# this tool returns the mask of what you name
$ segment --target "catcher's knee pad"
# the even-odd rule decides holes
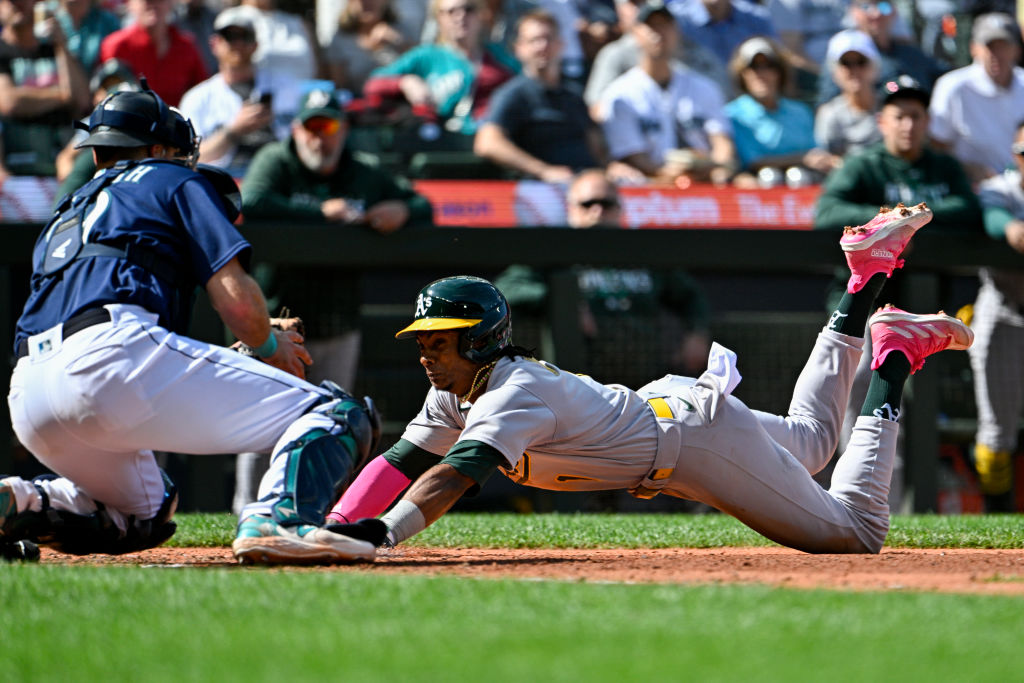
[[[329,390],[333,396],[328,402],[314,409],[323,411],[337,423],[345,427],[352,436],[357,448],[357,455],[352,472],[358,472],[367,461],[374,455],[381,436],[381,418],[372,399],[368,395],[358,400],[334,382],[325,379],[320,386]]]
[[[42,511],[21,513],[14,524],[20,527],[18,536],[69,554],[82,555],[99,553],[110,554],[122,554],[156,547],[171,537],[177,529],[172,519],[179,498],[176,488],[166,474],[161,471],[164,484],[164,497],[160,508],[155,516],[144,521],[129,515],[125,534],[121,532],[102,503],[96,500],[97,511],[84,515],[52,508],[45,490],[36,484],[43,501]],[[37,482],[52,476],[36,477]]]

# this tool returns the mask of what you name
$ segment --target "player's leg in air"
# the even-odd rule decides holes
[[[774,416],[749,409],[732,396],[718,403],[716,415],[706,423],[706,429],[686,431],[689,442],[666,491],[704,502],[732,515],[760,533],[785,545],[811,552],[879,552],[887,534],[889,521],[888,494],[898,432],[899,402],[905,380],[922,366],[926,357],[944,349],[966,349],[973,339],[965,324],[944,314],[916,315],[888,306],[875,312],[875,297],[892,271],[903,264],[899,257],[914,232],[930,219],[930,212],[922,206],[884,212],[865,226],[846,230],[841,240],[851,272],[847,293],[816,340],[814,349],[796,385],[788,416]],[[869,321],[874,346],[870,386],[849,446],[837,463],[830,490],[825,491],[810,476],[826,464],[835,449],[851,382],[861,351],[863,330]]]

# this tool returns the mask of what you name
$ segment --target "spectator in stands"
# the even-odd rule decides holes
[[[207,71],[192,36],[171,24],[171,0],[128,0],[127,7],[133,19],[132,24],[109,35],[102,42],[100,52],[101,61],[115,58],[129,64],[137,76],[145,76],[151,89],[170,105],[175,106],[187,90],[207,77]]]
[[[416,43],[415,36],[403,34],[390,0],[348,0],[338,20],[338,29],[325,50],[325,62],[332,81],[339,88],[345,89],[357,95],[362,93],[364,85],[372,70],[390,64],[403,52]]]
[[[805,103],[782,96],[788,73],[787,65],[779,49],[766,37],[754,37],[741,43],[730,63],[730,70],[742,95],[726,104],[725,111],[731,121],[736,149],[743,171],[734,178],[737,185],[753,187],[757,184],[756,174],[763,168],[789,169],[795,167],[816,172],[821,178],[838,164],[838,158],[816,147],[813,134],[814,113]]]
[[[210,45],[210,39],[214,33],[213,25],[218,13],[204,0],[176,0],[173,23],[183,30],[191,34],[203,60],[208,73],[212,74],[217,71],[217,61],[212,52]]]
[[[781,42],[788,51],[796,67],[811,74],[819,74],[819,65],[824,63],[829,39],[844,27],[844,18],[851,0],[767,0],[767,5],[772,23],[778,34]]]
[[[931,122],[929,132],[934,145],[953,154],[964,166],[974,183],[997,174],[1016,165],[1009,147],[1024,108],[1024,69],[1017,65],[1021,58],[1021,33],[1016,21],[1009,14],[989,13],[978,17],[973,24],[970,48],[973,64],[946,73],[936,83],[931,104]]]
[[[482,42],[483,25],[480,0],[432,0],[432,12],[438,23],[437,43],[421,45],[405,53],[390,65],[374,71],[364,87],[364,95],[386,98],[402,97],[410,104],[432,108],[445,122],[445,128],[452,132],[470,134],[475,132],[477,123],[486,111],[490,97],[494,90],[514,76],[518,68],[516,61],[497,44]]]
[[[285,103],[280,103],[282,89],[273,79],[273,75],[256,69],[253,63],[253,55],[257,48],[255,28],[246,17],[225,11],[218,15],[210,41],[211,48],[217,59],[218,73],[188,91],[182,99],[180,109],[192,122],[197,134],[201,136],[198,161],[227,169],[234,176],[241,177],[256,151],[265,144],[287,136],[289,129],[287,113],[278,118],[286,122],[282,125],[276,124],[274,106],[289,110]]]
[[[56,176],[59,186],[56,197],[57,201],[66,194],[84,184],[96,172],[96,166],[88,149],[77,148],[77,144],[89,136],[87,130],[75,129],[71,138],[56,158]],[[115,58],[100,65],[89,81],[89,89],[91,94],[92,108],[96,107],[106,96],[116,90],[129,89],[134,90],[138,89],[138,83],[130,67]]]
[[[683,374],[706,367],[709,344],[710,307],[704,293],[694,279],[681,269],[657,270],[646,268],[602,268],[580,267],[574,270],[581,297],[579,324],[585,339],[585,367],[572,369],[585,372],[598,378],[638,387],[648,376],[669,371]],[[616,187],[600,169],[590,169],[575,176],[567,191],[567,221],[572,228],[621,228],[621,205]],[[549,290],[545,273],[526,266],[514,265],[505,270],[494,282],[508,299],[514,315],[527,321],[527,327],[538,327],[546,317]]]
[[[711,51],[723,65],[728,65],[740,44],[754,36],[778,37],[766,8],[749,0],[669,0],[668,7],[675,16],[683,34]]]
[[[861,151],[867,147],[881,141],[881,133],[878,128],[876,114],[876,82],[880,61],[880,57],[875,45],[868,35],[856,29],[847,29],[836,34],[829,42],[826,67],[841,93],[818,107],[815,116],[814,136],[818,147],[837,157]]]
[[[955,230],[978,231],[981,226],[980,210],[977,199],[960,163],[950,155],[930,149],[925,143],[929,123],[928,94],[917,82],[906,75],[883,84],[878,122],[883,141],[858,154],[847,157],[843,165],[826,179],[816,207],[814,223],[816,229],[841,230],[844,226],[865,224],[877,214],[880,205],[893,206],[900,202],[910,206],[925,201],[934,214],[927,230]]]
[[[474,148],[476,154],[517,172],[549,182],[568,182],[576,171],[595,166],[607,156],[601,131],[592,121],[581,96],[564,85],[560,66],[561,42],[556,19],[549,13],[538,10],[520,17],[515,52],[524,72],[498,89],[492,99],[489,111],[476,133]],[[624,164],[615,163],[613,170],[635,180],[643,180],[642,174]]]
[[[367,228],[386,234],[410,225],[432,225],[432,210],[428,201],[411,190],[405,183],[359,160],[345,145],[349,127],[335,93],[316,88],[303,96],[288,139],[267,144],[255,155],[242,183],[243,212],[247,219],[277,219],[282,226],[295,221],[324,221],[351,229]],[[327,378],[354,392],[360,347],[359,318],[360,297],[358,272],[339,272],[336,267],[279,267],[263,288],[304,319],[306,330],[306,345],[315,362],[306,369],[307,378],[315,384]],[[252,500],[265,466],[255,454],[243,454],[238,469],[234,507]]]
[[[258,71],[266,73],[282,89],[287,83],[291,88],[286,92],[280,91],[276,94],[286,103],[296,103],[300,100],[304,83],[326,74],[326,70],[321,70],[319,59],[320,52],[313,38],[313,31],[303,18],[293,13],[277,9],[275,0],[242,0],[238,6],[227,8],[219,16],[226,13],[231,21],[246,19],[254,26],[257,40],[257,49],[253,57],[253,64]]]
[[[641,50],[640,64],[610,83],[598,105],[612,160],[623,161],[651,178],[682,183],[694,181],[728,182],[737,169],[731,126],[723,109],[724,99],[721,91],[713,81],[689,69],[672,64],[679,34],[673,16],[661,2],[649,2],[639,10],[632,32]]]
[[[973,374],[978,417],[975,451],[975,464],[988,511],[1012,511],[1013,481],[1012,459],[1017,450],[1020,421],[1024,407],[1024,271],[983,267],[980,273],[981,286],[974,304],[971,325],[976,339],[969,352]],[[978,194],[983,210],[985,231],[994,239],[1006,242],[1015,251],[1024,255],[1024,122],[1018,124],[1012,150],[1016,167],[980,183]]]
[[[34,30],[33,0],[0,0],[0,122],[3,139],[3,162],[0,168],[0,181],[10,175],[55,175],[55,158],[71,135],[70,121],[85,113],[90,105],[87,79],[76,59],[68,51],[64,34],[56,17],[50,16],[39,25],[39,38]]]
[[[814,227],[839,232],[846,226],[863,225],[876,215],[880,206],[912,205],[925,201],[934,215],[926,231],[953,231],[968,234],[981,232],[981,213],[979,203],[962,167],[955,158],[925,146],[928,123],[928,95],[917,82],[907,76],[884,84],[879,94],[880,106],[878,121],[883,141],[845,159],[843,164],[826,179],[815,210]],[[864,354],[855,376],[850,405],[858,405],[866,391],[870,372],[870,335],[868,335]],[[858,410],[850,409],[847,413],[840,441],[841,453],[852,430]],[[846,288],[846,277],[837,277],[833,293],[826,305],[832,305]],[[880,300],[887,300],[885,292],[899,286],[901,276],[897,274],[885,284]],[[894,486],[889,505],[897,506],[901,489]],[[899,484],[900,477],[894,477],[894,484]]]
[[[928,55],[917,45],[894,34],[894,23],[899,19],[896,7],[890,0],[856,0],[850,4],[849,17],[854,27],[870,37],[880,55],[878,77],[880,82],[891,80],[900,75],[909,75],[920,83],[926,90],[931,91],[937,78],[947,70],[946,66]],[[826,68],[819,76],[817,102],[821,104],[835,97],[840,90]]]
[[[614,0],[621,37],[602,48],[595,58],[587,80],[584,98],[594,118],[600,120],[599,100],[609,84],[624,73],[638,64],[640,59],[640,50],[632,31],[638,11],[647,0]],[[724,63],[709,50],[681,35],[674,59],[695,71],[712,79],[725,92],[731,92],[731,84]]]
[[[428,39],[424,34],[428,11],[428,3],[423,0],[387,0],[395,16],[397,29],[403,35],[408,37],[411,46],[423,41],[432,42],[436,34],[436,30],[431,32]],[[346,9],[349,0],[315,0],[315,34],[318,44],[325,49],[329,46],[339,28],[339,18]]]
[[[77,59],[85,74],[91,74],[95,69],[99,60],[101,42],[105,37],[121,28],[121,21],[116,15],[102,8],[93,0],[61,0],[56,15],[66,39],[67,50]]]

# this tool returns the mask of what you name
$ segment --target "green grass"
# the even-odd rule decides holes
[[[406,544],[437,547],[461,546],[530,548],[536,547],[590,548],[765,546],[774,544],[731,517],[719,514],[692,515],[686,514],[540,514],[532,515],[455,513],[444,517]],[[920,548],[1024,548],[1024,515],[949,516],[931,515],[899,516],[894,516],[886,546],[891,547]],[[178,516],[179,531],[168,545],[207,547],[229,545],[234,535],[235,518],[227,514],[189,514]]]
[[[1020,679],[1024,664],[1024,598],[892,592],[797,591],[759,586],[624,585],[588,582],[484,580],[296,569],[224,567],[212,569],[155,567],[26,565],[0,563],[0,679],[7,681],[434,681],[510,682],[559,681],[929,681],[963,680],[1003,682]],[[752,545],[769,543],[724,515],[492,515],[452,514],[413,540],[418,544],[528,547],[681,546]],[[1024,547],[1024,516],[956,517],[895,517],[889,544],[911,547]],[[181,515],[175,545],[227,545],[233,537],[234,518],[229,515]]]
[[[233,569],[202,570],[0,565],[0,634],[4,680],[122,681],[326,680],[349,681],[639,681],[646,680],[827,681],[933,680],[1018,681],[1024,658],[1019,644],[1024,627],[1024,599],[906,593],[864,594],[789,591],[759,587],[698,587],[464,580],[451,578],[381,577],[348,573]]]

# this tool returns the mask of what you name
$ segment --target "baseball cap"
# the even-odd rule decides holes
[[[979,44],[987,44],[993,41],[1001,39],[1016,43],[1021,41],[1020,29],[1014,18],[1009,14],[996,12],[979,15],[975,20],[972,29],[971,42]]]
[[[300,101],[297,119],[303,123],[312,117],[325,117],[339,120],[344,118],[344,112],[334,92],[323,88],[315,88],[304,95]]]
[[[236,10],[240,9],[232,7],[220,12],[215,19],[213,25],[213,30],[219,34],[230,28],[239,28],[248,31],[250,34],[255,35],[255,27],[250,17],[244,13]]]
[[[829,41],[826,54],[826,61],[831,65],[835,65],[846,53],[853,52],[861,54],[876,65],[880,65],[881,58],[877,48],[868,34],[856,29],[846,29],[835,34]]]
[[[880,99],[883,106],[897,99],[916,99],[927,108],[929,104],[929,93],[916,79],[904,74],[888,81],[883,84],[880,91]]]
[[[651,0],[640,7],[637,14],[636,23],[645,23],[652,16],[656,14],[663,14],[671,18],[673,17],[670,11],[664,3],[660,0]]]
[[[116,84],[127,83],[137,87],[137,80],[131,67],[125,62],[112,58],[99,65],[92,76],[89,83],[90,91],[94,93],[102,87],[110,87]]]
[[[737,55],[740,61],[745,65],[750,65],[756,56],[761,55],[775,62],[780,62],[780,55],[770,41],[762,37],[753,37],[743,42],[737,50]]]

